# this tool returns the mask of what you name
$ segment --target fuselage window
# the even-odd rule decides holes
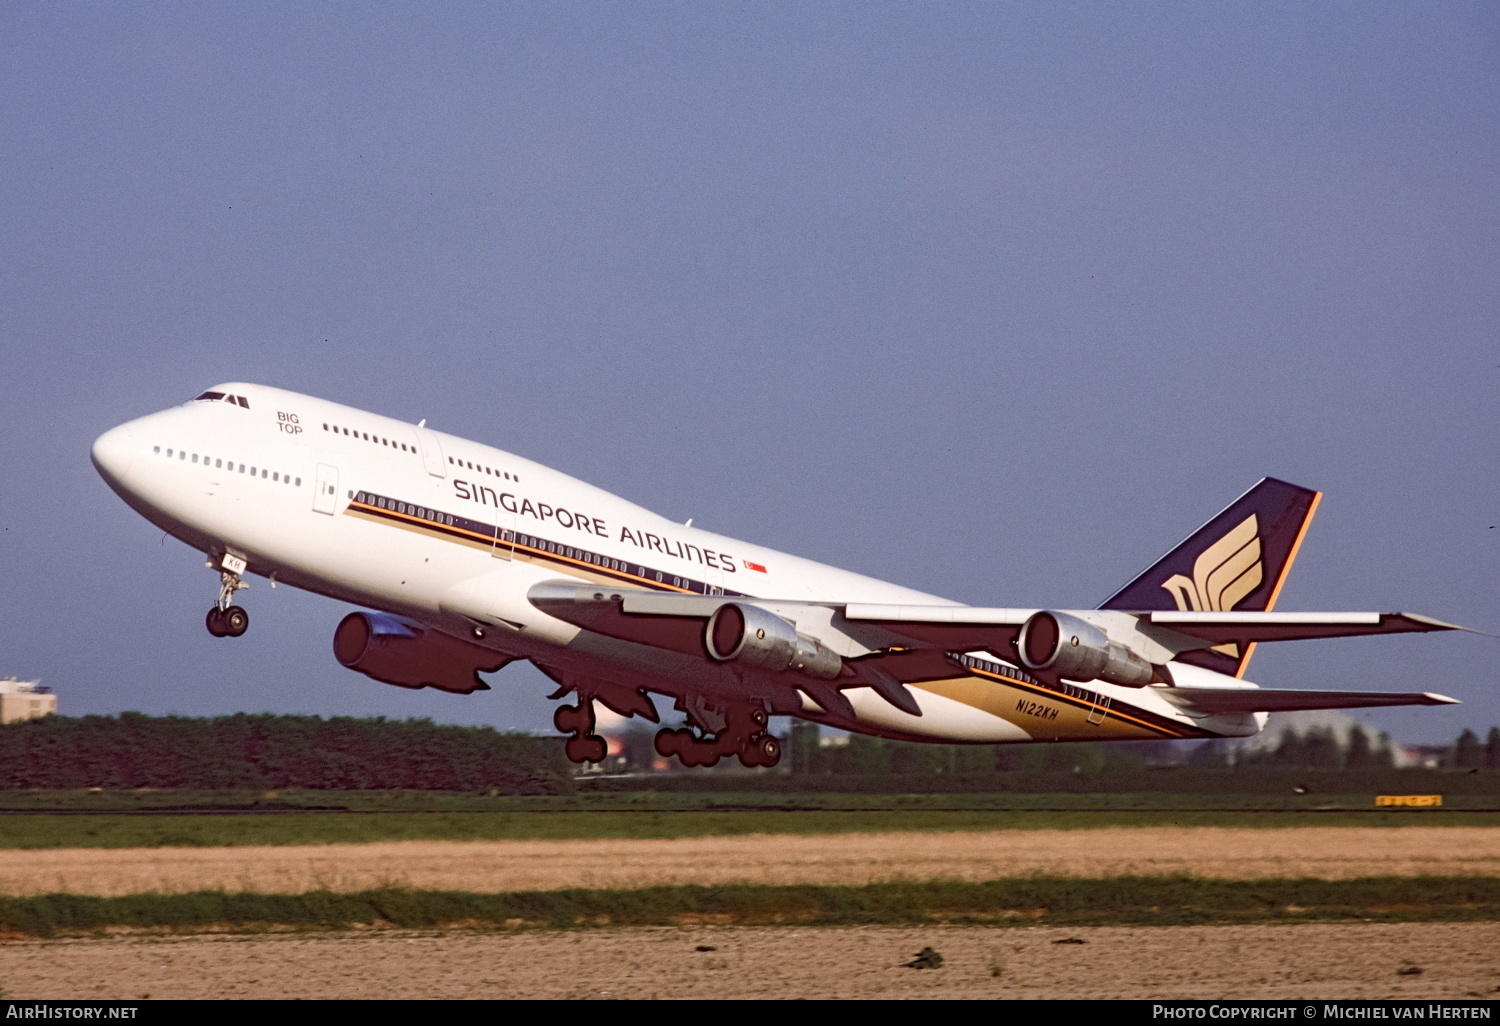
[[[294,487],[300,487],[301,482],[300,477],[295,478]]]
[[[246,468],[244,464],[239,464],[238,471],[240,473],[245,473]]]
[[[192,456],[192,461],[194,464],[198,463],[199,457],[195,452]]]
[[[215,468],[217,469],[222,468],[223,464],[222,459],[215,459]]]
[[[342,432],[345,436],[349,435],[349,430],[346,428],[342,428]]]
[[[364,440],[370,440],[368,434],[364,433],[362,436]]]
[[[274,482],[279,483],[280,479],[279,471],[273,474],[272,479]]]
[[[161,454],[161,446],[153,446],[153,454]]]
[[[324,431],[326,432],[329,430],[329,426],[326,422],[322,426]]]
[[[252,466],[249,471],[250,476],[256,476],[257,472],[256,468]]]
[[[655,578],[658,583],[663,582],[663,576],[662,572],[655,572]]]
[[[178,459],[185,461],[188,454],[184,451],[179,451]]]
[[[265,469],[262,469],[261,476],[263,479],[267,477],[269,473],[269,471]]]
[[[448,457],[447,459],[450,464],[454,464],[456,462],[455,461],[453,457]]]

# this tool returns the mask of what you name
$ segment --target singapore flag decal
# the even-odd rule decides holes
[[[766,568],[762,565],[746,560],[741,560],[746,569],[762,573],[767,573]]]

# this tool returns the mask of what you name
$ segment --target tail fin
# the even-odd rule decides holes
[[[1322,494],[1272,478],[1265,478],[1105,602],[1098,608],[1115,610],[1272,611]],[[1244,674],[1255,644],[1226,644],[1180,656],[1179,660],[1238,677]]]

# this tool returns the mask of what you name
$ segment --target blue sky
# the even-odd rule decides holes
[[[408,716],[546,730],[548,681],[526,667],[503,670],[491,692],[466,698],[388,688],[339,668],[330,655],[338,604],[258,582],[246,597],[256,624],[238,643],[209,639],[200,620],[216,589],[201,559],[130,512],[91,471],[88,444],[108,426],[176,403],[221,380],[250,380],[312,393],[496,444],[701,526],[976,604],[1092,607],[1261,476],[1275,475],[1327,493],[1280,607],[1409,610],[1500,632],[1500,488],[1497,479],[1500,8],[1485,3],[479,4],[14,4],[0,6],[0,380],[9,424],[0,441],[0,670],[54,684],[66,712],[263,710]],[[1499,642],[1469,635],[1262,646],[1250,676],[1268,686],[1438,690],[1465,700],[1457,709],[1392,711],[1364,718],[1414,743],[1500,722]]]

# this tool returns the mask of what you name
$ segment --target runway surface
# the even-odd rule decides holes
[[[620,929],[559,932],[426,934],[403,932],[35,941],[0,943],[0,978],[9,999],[327,998],[1081,998],[1492,999],[1500,995],[1500,924],[1384,924],[1138,928],[760,928]],[[929,945],[944,957],[941,969],[919,970],[901,965]]]

